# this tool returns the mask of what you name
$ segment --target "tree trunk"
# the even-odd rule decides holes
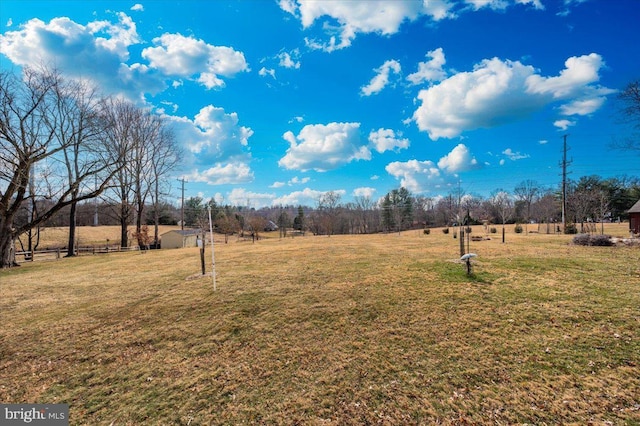
[[[127,208],[123,205],[121,212],[120,218],[121,236],[121,245],[120,243],[121,248],[128,248],[128,215]]]
[[[2,268],[6,268],[18,265],[15,260],[15,237],[16,237],[12,231],[11,220],[8,218],[2,217],[0,220],[0,265]]]
[[[76,225],[77,209],[77,203],[73,202],[70,206],[69,225],[69,229],[68,244],[67,253],[65,257],[71,257],[75,256]]]

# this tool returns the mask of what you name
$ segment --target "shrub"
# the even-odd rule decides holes
[[[587,246],[590,245],[590,235],[588,234],[579,234],[573,237],[573,243],[577,245]]]
[[[514,232],[519,234],[523,232],[523,229],[521,225],[520,224],[516,224],[514,228]]]
[[[491,227],[490,229],[490,233],[494,234],[497,233],[497,229],[495,227]]]
[[[423,230],[423,232],[425,235],[429,235],[430,233],[430,229],[427,228]]]
[[[611,236],[607,235],[592,235],[590,239],[590,245],[595,246],[611,246],[613,245],[613,241],[611,240]]]
[[[613,246],[613,242],[610,235],[597,235],[581,234],[577,234],[573,239],[573,243],[577,245],[588,246]]]
[[[564,230],[564,234],[577,234],[577,228],[575,224],[571,223],[567,223]]]
[[[472,228],[468,226],[465,229],[465,233],[469,234],[472,233]]]
[[[445,234],[448,234],[449,232],[449,228],[445,228],[443,230],[442,228],[442,232]]]

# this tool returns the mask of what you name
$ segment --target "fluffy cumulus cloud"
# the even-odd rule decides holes
[[[320,197],[326,192],[311,189],[306,187],[303,191],[295,191],[276,198],[273,201],[272,205],[304,205],[311,206],[316,205]],[[346,192],[342,189],[333,191],[341,196],[344,196]]]
[[[418,63],[418,71],[407,76],[407,80],[416,85],[426,82],[436,82],[444,80],[446,77],[446,73],[443,68],[443,67],[446,62],[444,53],[442,47],[426,53],[426,57],[430,59],[427,61]]]
[[[334,122],[328,124],[306,125],[296,137],[290,130],[282,136],[290,145],[284,157],[279,160],[279,165],[287,169],[306,171],[313,170],[321,172],[334,169],[355,160],[371,160],[371,152],[367,146],[361,145],[360,140],[359,123],[338,123]]]
[[[375,69],[376,74],[369,83],[361,88],[361,96],[368,96],[379,93],[382,90],[389,84],[391,73],[398,74],[401,72],[401,66],[399,62],[395,60],[388,60],[380,67]]]
[[[151,67],[158,69],[167,76],[190,77],[195,76],[197,81],[209,89],[222,87],[226,84],[219,76],[229,77],[241,72],[250,71],[243,53],[226,46],[216,46],[208,44],[202,40],[177,34],[166,33],[152,40],[156,47],[145,48],[142,52],[142,57],[148,60]]]
[[[130,9],[130,10],[135,11],[144,11],[144,7],[143,5],[138,3],[139,4],[134,4]]]
[[[171,125],[178,141],[183,141],[186,155],[185,163],[203,167],[211,166],[201,171],[196,171],[190,180],[205,182],[212,184],[241,183],[251,182],[253,178],[253,173],[248,165],[251,159],[248,141],[253,132],[250,128],[240,125],[237,113],[226,113],[224,109],[209,105],[202,108],[194,118],[167,115],[165,117]]]
[[[146,65],[140,64],[127,65],[130,46],[140,42],[135,23],[126,13],[116,13],[117,22],[102,20],[90,22],[84,26],[65,17],[54,18],[47,23],[37,19],[33,19],[20,26],[19,30],[6,32],[0,36],[0,51],[15,64],[22,66],[39,66],[43,64],[50,64],[68,76],[89,79],[108,92],[122,94],[130,98],[139,98],[141,92],[154,93],[164,90],[166,86],[162,78]]]
[[[449,16],[449,11],[452,6],[448,0],[416,1],[380,0],[373,2],[367,0],[335,1],[295,0],[280,0],[279,4],[281,9],[293,15],[300,20],[304,28],[310,28],[316,21],[326,17],[329,22],[325,21],[323,29],[328,32],[329,40],[325,41],[308,40],[308,45],[312,48],[322,49],[329,52],[350,46],[358,33],[375,33],[383,35],[396,34],[403,22],[414,20],[422,15],[427,15],[436,21]]]
[[[253,208],[260,208],[270,206],[276,198],[275,194],[265,193],[259,193],[247,190],[243,188],[234,188],[225,198],[225,203],[238,206],[247,206]]]
[[[353,190],[353,194],[355,197],[359,197],[372,198],[376,191],[376,189],[371,187],[358,187],[360,188],[356,188]]]
[[[368,138],[371,145],[377,152],[382,153],[386,151],[396,151],[408,148],[410,144],[409,140],[405,138],[401,138],[402,136],[400,132],[397,133],[390,129],[381,128],[375,131],[371,131]]]
[[[431,161],[419,161],[414,159],[406,162],[393,162],[387,165],[385,169],[390,175],[400,180],[400,185],[415,193],[420,193],[425,192],[427,188],[437,186],[442,182],[441,173],[437,166]]]
[[[477,160],[472,156],[468,148],[463,144],[459,144],[448,154],[440,159],[438,162],[438,167],[442,170],[448,173],[456,173],[471,170],[479,167]]]
[[[191,182],[201,182],[213,185],[238,184],[253,182],[254,176],[248,164],[237,162],[233,162],[231,163],[217,163],[212,167],[205,169],[202,171],[196,169],[184,177]]]
[[[605,96],[614,91],[597,85],[600,69],[604,64],[599,54],[568,58],[564,68],[557,77],[543,77],[534,67],[515,61],[504,61],[497,58],[484,60],[475,66],[473,71],[455,74],[436,85],[420,91],[417,98],[421,103],[412,116],[419,129],[428,133],[431,139],[452,138],[460,135],[464,131],[479,128],[489,128],[517,120],[556,102],[562,103],[561,112],[568,115],[582,115],[592,113],[602,105]]]

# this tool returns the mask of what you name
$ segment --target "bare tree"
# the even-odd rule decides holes
[[[135,207],[135,196],[138,176],[135,175],[137,150],[136,127],[141,121],[142,111],[131,103],[120,99],[109,99],[104,104],[105,113],[109,121],[107,136],[108,149],[118,158],[118,163],[113,166],[114,174],[113,184],[110,190],[106,195],[112,200],[116,207],[115,214],[120,225],[120,244],[123,248],[128,247],[128,227],[131,223]]]
[[[8,72],[0,72],[0,265],[4,268],[15,264],[15,241],[18,236],[48,220],[65,207],[81,201],[93,198],[102,193],[119,168],[113,166],[118,163],[117,153],[100,150],[95,151],[73,170],[74,176],[70,180],[65,165],[65,150],[70,150],[78,138],[62,138],[60,106],[66,103],[58,99],[61,95],[73,97],[73,88],[69,86],[70,92],[60,89],[65,82],[58,71],[25,69],[21,78]],[[18,226],[14,222],[17,213],[23,204],[36,200],[47,200],[39,210]],[[38,185],[29,185],[32,176],[37,176],[40,181]],[[101,119],[101,125],[109,125]]]
[[[168,182],[169,173],[177,168],[181,155],[181,151],[176,142],[175,135],[164,123],[157,138],[153,139],[149,148],[150,172],[148,176],[151,200],[153,210],[154,232],[153,241],[156,247],[159,242],[159,231],[162,197],[168,194],[170,190]]]
[[[612,146],[615,148],[627,151],[636,151],[640,154],[640,121],[640,80],[636,80],[628,84],[625,89],[618,93],[618,100],[620,107],[620,122],[631,125],[632,129],[636,129],[627,137],[614,139]]]
[[[502,190],[499,190],[494,193],[494,195],[488,200],[495,214],[501,219],[502,225],[502,242],[505,243],[505,225],[507,220],[513,215],[514,209],[514,205],[513,201],[511,197],[507,192]]]
[[[337,192],[333,191],[328,191],[321,195],[319,199],[317,208],[321,225],[329,237],[334,233],[337,223],[339,211],[338,207],[342,196]]]
[[[528,235],[528,225],[531,220],[531,209],[532,205],[536,200],[540,192],[540,188],[537,182],[532,180],[525,180],[515,187],[514,192],[516,199],[524,203],[526,208],[525,215],[525,231]]]

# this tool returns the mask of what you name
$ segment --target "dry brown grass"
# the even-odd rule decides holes
[[[510,226],[506,245],[496,236],[491,241],[471,242],[471,251],[479,253],[472,278],[466,276],[458,258],[458,241],[436,229],[429,236],[416,231],[390,235],[270,238],[258,242],[234,241],[216,246],[218,292],[213,293],[211,278],[185,280],[200,270],[197,249],[125,253],[35,263],[1,273],[0,402],[69,402],[72,424],[391,424],[640,424],[640,249],[636,247],[584,247],[570,245],[569,235],[514,235]],[[607,233],[625,235],[624,226],[608,225]]]
[[[82,246],[105,245],[109,240],[109,244],[119,244],[120,240],[120,226],[102,226],[94,227],[86,226],[76,227],[77,245]],[[68,242],[68,227],[49,227],[47,228],[42,228],[40,238],[39,248],[65,247]],[[159,228],[159,235],[171,230],[180,228],[177,226],[169,226],[161,225]],[[132,233],[135,229],[130,227],[128,232]],[[153,227],[149,227],[149,232],[153,233]]]

